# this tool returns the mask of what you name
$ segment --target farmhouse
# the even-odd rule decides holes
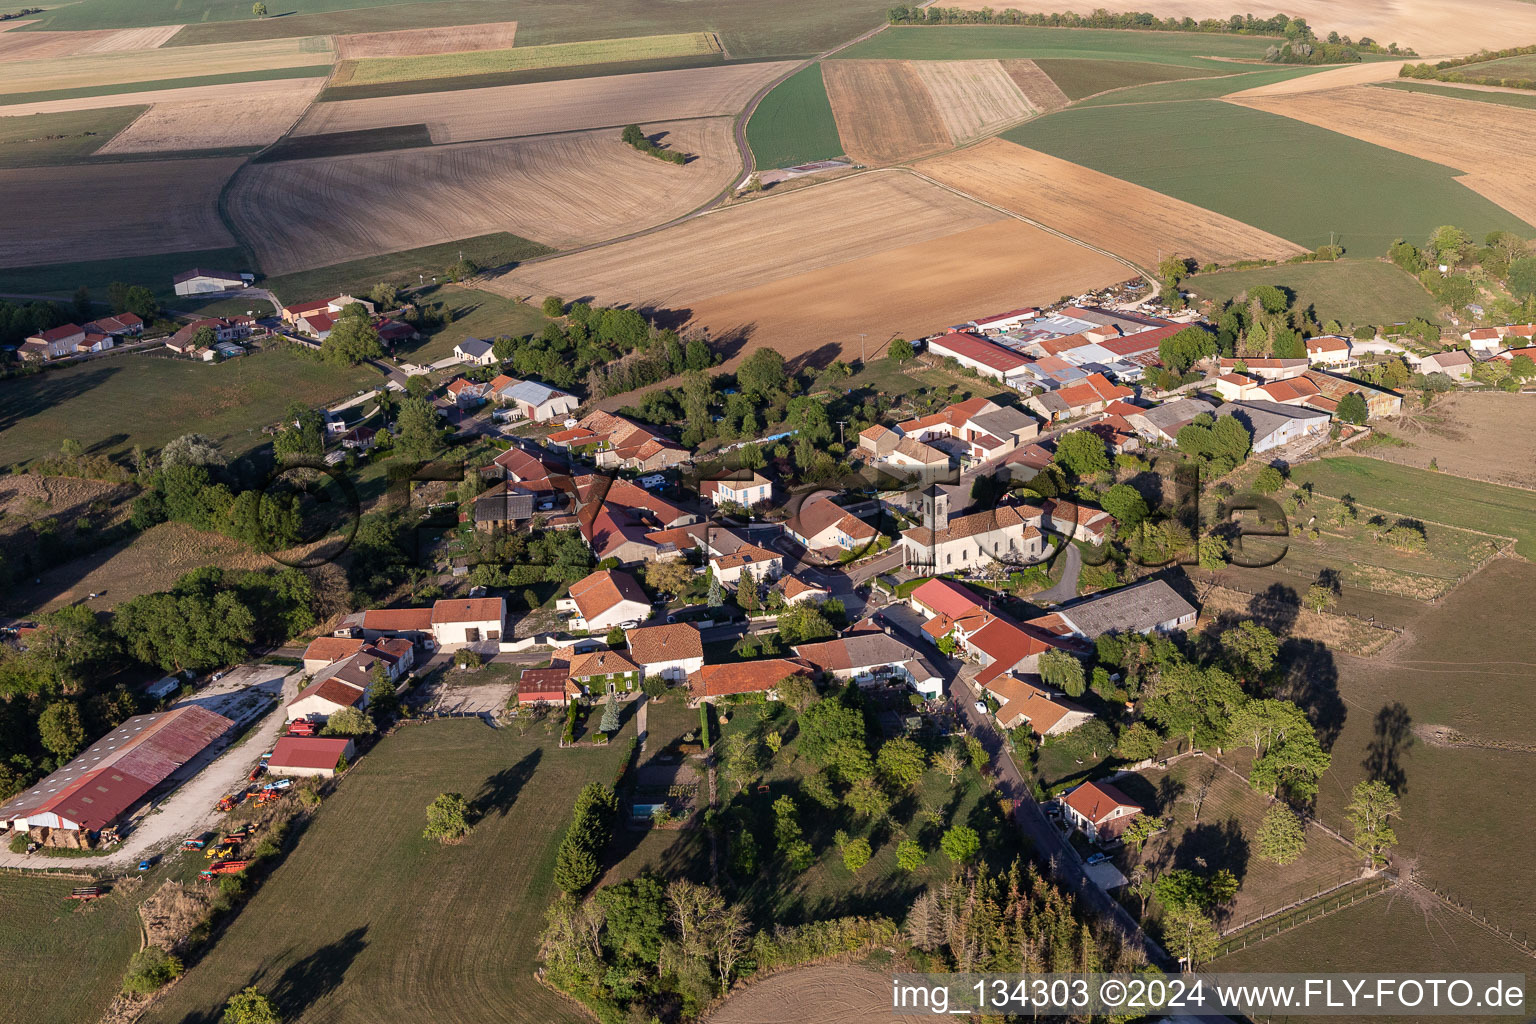
[[[901,532],[900,542],[905,566],[926,567],[938,572],[983,568],[994,560],[1019,562],[1037,557],[1044,550],[1040,530],[1029,524],[1019,507],[1007,505],[948,520],[944,528],[917,527]]]
[[[568,672],[571,682],[589,694],[604,692],[611,695],[621,692],[630,692],[637,688],[642,680],[642,669],[622,651],[602,649],[572,656]]]
[[[28,337],[20,347],[19,352],[22,358],[47,360],[75,354],[78,346],[86,341],[87,334],[84,328],[74,324],[67,324],[37,333]]]
[[[551,434],[547,439],[550,444],[589,456],[600,467],[622,467],[644,472],[655,472],[669,469],[688,461],[689,453],[680,446],[625,418],[599,410],[588,414],[574,427]]]
[[[785,523],[785,532],[809,551],[835,559],[844,551],[857,550],[873,543],[879,535],[878,531],[827,498],[815,499],[800,507],[796,514]]]
[[[996,720],[1007,730],[1027,722],[1035,734],[1042,737],[1058,735],[1076,728],[1093,718],[1091,712],[1048,690],[1010,675],[1001,675],[986,684],[985,689],[1002,702],[996,713]]]
[[[929,619],[950,624],[981,612],[981,606],[976,594],[961,583],[942,577],[933,577],[915,588],[909,596],[908,601],[912,608]],[[942,632],[935,634],[941,636],[949,633],[949,625],[945,625]]]
[[[1474,361],[1467,351],[1458,349],[1447,352],[1435,353],[1420,360],[1419,369],[1423,374],[1442,373],[1456,380],[1466,380],[1470,379]]]
[[[652,605],[632,575],[618,570],[600,570],[569,586],[568,596],[557,601],[557,610],[572,613],[570,628],[598,631],[628,623],[638,624],[650,615]]]
[[[942,358],[954,358],[962,367],[973,370],[980,375],[997,380],[1008,386],[1016,386],[1025,382],[1029,376],[1026,370],[1032,360],[1008,348],[967,332],[952,331],[928,341],[928,351]]]
[[[555,388],[530,380],[515,382],[497,389],[493,380],[490,391],[504,404],[513,407],[521,417],[539,423],[565,418],[575,411],[579,404],[575,396]]]
[[[1260,454],[1304,437],[1327,433],[1331,417],[1324,411],[1259,400],[1225,403],[1216,410],[1216,416],[1231,416],[1244,424],[1251,434],[1253,451]]]
[[[361,652],[323,670],[288,704],[285,712],[287,720],[308,719],[326,719],[343,708],[350,707],[365,710],[369,702],[369,690],[372,685],[371,672],[376,662],[370,655]]]
[[[1091,781],[1083,783],[1066,794],[1060,801],[1070,821],[1091,841],[1119,836],[1135,816],[1143,813],[1143,808],[1126,797],[1119,789],[1108,783]]]
[[[302,655],[303,668],[306,674],[313,675],[332,663],[339,661],[360,651],[368,643],[364,639],[333,636],[318,637],[309,643]]]
[[[898,424],[897,432],[913,440],[926,442],[942,438],[952,438],[964,443],[966,455],[974,459],[981,460],[1005,454],[1038,435],[1039,425],[1035,419],[1023,411],[976,396],[966,401],[954,404],[939,412]]]
[[[717,507],[723,504],[732,503],[749,508],[761,502],[769,501],[772,496],[772,482],[755,471],[747,480],[722,479],[705,481],[700,484],[699,491],[702,498]]]
[[[810,675],[812,671],[809,665],[798,659],[776,658],[717,665],[706,665],[689,675],[690,707],[703,702],[713,702],[722,697],[748,693],[762,693],[770,700],[778,700],[776,687],[785,678],[795,675]]]
[[[342,625],[360,630],[364,638],[371,641],[386,637],[401,637],[418,642],[432,637],[432,608],[409,608],[405,609],[371,609],[348,616]]]
[[[1306,340],[1307,359],[1313,367],[1345,368],[1354,365],[1355,361],[1351,356],[1351,339],[1336,335],[1320,335]]]
[[[440,599],[433,604],[431,618],[432,632],[439,648],[456,647],[486,641],[500,641],[504,627],[505,611],[505,599],[500,597],[464,599]]]
[[[1076,503],[1066,499],[1051,498],[1042,501],[1038,521],[1039,529],[1054,531],[1075,540],[1093,544],[1102,543],[1107,537],[1108,530],[1116,521],[1105,511]]]
[[[1178,431],[1192,422],[1199,415],[1214,415],[1215,405],[1197,398],[1181,398],[1152,408],[1131,410],[1123,403],[1119,403],[1121,414],[1141,437],[1152,443],[1172,444],[1176,442]]]
[[[274,775],[329,778],[334,777],[342,760],[349,763],[355,758],[355,745],[351,739],[343,737],[302,737],[286,736],[278,739],[267,762],[268,771]]]
[[[476,498],[474,509],[474,526],[477,531],[490,532],[515,528],[522,523],[528,522],[534,517],[535,495],[522,490],[514,490],[505,483]]]
[[[561,467],[546,461],[514,445],[498,455],[492,463],[482,468],[482,472],[493,475],[507,482],[517,484],[519,488],[535,494],[555,494],[558,489],[554,479],[561,471]]]
[[[584,539],[598,559],[617,558],[623,564],[641,562],[659,555],[658,544],[649,534],[693,523],[699,517],[626,480],[607,478],[589,474],[574,481],[578,497],[584,504],[580,511],[578,524]]]
[[[1309,361],[1306,357],[1286,358],[1241,358],[1223,357],[1218,360],[1222,372],[1240,372],[1252,377],[1268,380],[1285,379],[1302,375],[1309,368]]]
[[[983,667],[976,677],[978,685],[989,686],[995,680],[1010,673],[1038,674],[1038,657],[1048,650],[1065,646],[1060,640],[1045,632],[1022,626],[999,614],[983,612],[980,617],[957,622],[954,632],[962,650]]]
[[[1318,389],[1318,395],[1306,403],[1309,407],[1332,413],[1338,402],[1348,394],[1359,393],[1365,400],[1369,417],[1392,416],[1401,411],[1402,397],[1394,392],[1347,377],[1340,376],[1320,369],[1308,369],[1300,375]]]
[[[1135,392],[1131,388],[1115,384],[1102,374],[1095,372],[1086,376],[1081,382],[1062,387],[1054,392],[1033,396],[1026,400],[1026,404],[1052,422],[1061,419],[1075,418],[1104,410],[1110,403],[1134,397]]]
[[[1164,633],[1192,626],[1199,612],[1163,580],[1146,580],[1088,597],[1048,615],[1028,621],[1026,625],[1057,635],[1093,640],[1106,633]]]
[[[571,697],[579,695],[580,690],[569,680],[569,664],[559,660],[547,668],[524,669],[517,685],[518,705],[554,704],[565,705]]]
[[[658,677],[679,683],[684,682],[689,675],[703,667],[704,659],[702,640],[699,629],[692,623],[669,624],[631,628],[626,632],[629,656],[640,668],[644,677]]]
[[[225,734],[234,722],[200,706],[188,705],[168,711],[131,717],[73,759],[25,791],[0,805],[0,826],[19,832],[32,831],[33,840],[49,845],[77,847],[90,846],[102,830],[118,824],[137,806]]]
[[[248,273],[235,273],[195,268],[173,276],[174,293],[179,296],[199,295],[241,289],[253,283],[255,275]]]
[[[1502,339],[1505,334],[1498,328],[1480,328],[1465,332],[1462,336],[1469,344],[1469,348],[1475,352],[1491,352],[1503,347]]]
[[[453,351],[453,355],[461,361],[480,366],[492,366],[496,361],[493,351],[493,343],[482,339],[470,337],[458,342]]]
[[[883,682],[894,682],[910,686],[927,697],[936,698],[942,695],[943,677],[912,648],[884,632],[870,631],[855,633],[828,641],[800,645],[793,648],[799,658],[815,668],[837,679],[867,685]]]
[[[448,383],[445,388],[447,394],[459,408],[471,408],[479,405],[483,399],[487,388],[487,384],[471,381],[463,377],[458,377]]]

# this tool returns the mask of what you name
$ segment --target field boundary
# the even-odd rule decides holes
[[[1454,477],[1497,486],[1536,493],[1536,487],[1496,480],[1464,473],[1451,473],[1442,471],[1445,476]],[[1372,449],[1368,448],[1355,454],[1381,462],[1413,469],[1420,468],[1372,454]],[[1461,529],[1476,533],[1483,533],[1467,527],[1451,527],[1457,529]],[[1433,522],[1416,516],[1414,518],[1424,522]],[[1484,534],[1493,537],[1501,537],[1504,535],[1492,534]],[[1476,391],[1471,391],[1467,393],[1479,393]],[[1433,525],[1447,525],[1437,523]]]
[[[1363,884],[1365,891],[1358,891],[1333,897],[1333,906],[1327,906],[1329,899],[1326,894],[1347,886],[1361,885],[1358,879],[1319,894],[1323,906],[1314,908],[1318,896],[1241,927],[1246,928],[1257,925],[1258,935],[1238,934],[1238,928],[1226,934],[1213,959],[1217,959],[1252,945],[1294,930],[1314,920],[1322,918],[1379,895],[1393,888],[1395,881],[1389,874]],[[1284,917],[1272,933],[1263,922]]]
[[[1432,886],[1411,878],[1401,879],[1401,884],[1428,894],[1452,911],[1459,914],[1490,933],[1513,944],[1527,955],[1536,958],[1536,948],[1528,939],[1517,937],[1513,930],[1505,928],[1491,921],[1485,916],[1475,911],[1468,905]]]

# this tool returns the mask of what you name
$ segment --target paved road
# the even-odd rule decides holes
[[[1059,542],[1065,545],[1064,556],[1064,570],[1061,580],[1055,585],[1030,597],[1030,602],[1037,605],[1058,604],[1072,599],[1077,596],[1078,583],[1082,566],[1082,556],[1076,545],[1063,540]]]

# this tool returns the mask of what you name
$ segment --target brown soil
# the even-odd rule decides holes
[[[933,1013],[894,1015],[891,982],[889,973],[847,964],[825,964],[784,971],[740,988],[706,1017],[706,1024],[861,1024],[874,1021],[914,1024],[935,1019]]]
[[[514,45],[517,21],[354,34],[335,37],[338,59],[347,59],[426,55],[510,48]]]
[[[332,60],[328,41],[320,37],[298,38],[175,48],[174,60],[146,58],[142,53],[121,50],[27,61],[9,66],[6,71],[6,90],[11,93],[84,88],[185,77],[191,77],[327,64]]]
[[[183,88],[154,89],[106,96],[88,96],[0,106],[0,116],[17,116],[135,105],[153,105],[159,103],[187,103],[216,100],[232,102],[252,94],[253,89],[263,91],[274,86],[303,83],[307,86],[324,82],[323,78],[286,80],[263,83],[234,83]]]
[[[192,150],[213,148],[268,145],[283,135],[294,124],[325,82],[321,77],[244,85],[242,93],[223,93],[213,98],[180,100],[157,103],[99,150],[100,154]]]
[[[1528,437],[1536,432],[1536,403],[1527,396],[1493,392],[1444,395],[1427,411],[1415,412],[1385,424],[1385,430],[1408,444],[1402,447],[1382,445],[1370,449],[1370,456],[1427,470],[1432,459],[1444,473],[1524,488],[1536,488],[1536,464],[1529,458],[1511,458],[1507,445],[1509,437]]]
[[[12,27],[20,27],[21,22],[14,22],[0,26],[0,61],[32,60],[69,55],[78,51],[81,47],[109,37],[115,34],[112,30],[93,30],[72,32],[56,31],[21,32],[3,30]]]
[[[998,60],[967,60],[963,61],[915,61],[912,66],[928,90],[950,135],[958,144],[999,130],[1036,112],[1019,87]]]
[[[1342,67],[1270,83],[1231,94],[1226,98],[1239,100],[1251,97],[1285,96],[1343,88],[1348,86],[1397,80],[1400,69],[1407,61],[1378,61]]]
[[[1031,105],[1040,113],[1048,113],[1068,106],[1071,101],[1055,82],[1031,59],[1015,59],[1001,62],[1005,70],[1019,87]]]
[[[870,166],[882,166],[900,162],[949,147],[954,143],[939,109],[913,65],[905,61],[833,60],[821,64],[827,94],[846,153],[857,161]]]
[[[1144,267],[1156,267],[1161,254],[1181,253],[1206,261],[1228,262],[1243,257],[1284,258],[1304,251],[1293,243],[1242,223],[1151,190],[998,138],[967,149],[920,162],[916,169],[956,189],[1123,256]]]

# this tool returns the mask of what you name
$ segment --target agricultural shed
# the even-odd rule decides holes
[[[278,740],[268,761],[268,770],[276,775],[330,778],[334,776],[340,759],[344,757],[350,762],[355,755],[355,746],[351,739],[343,737],[283,737]]]

